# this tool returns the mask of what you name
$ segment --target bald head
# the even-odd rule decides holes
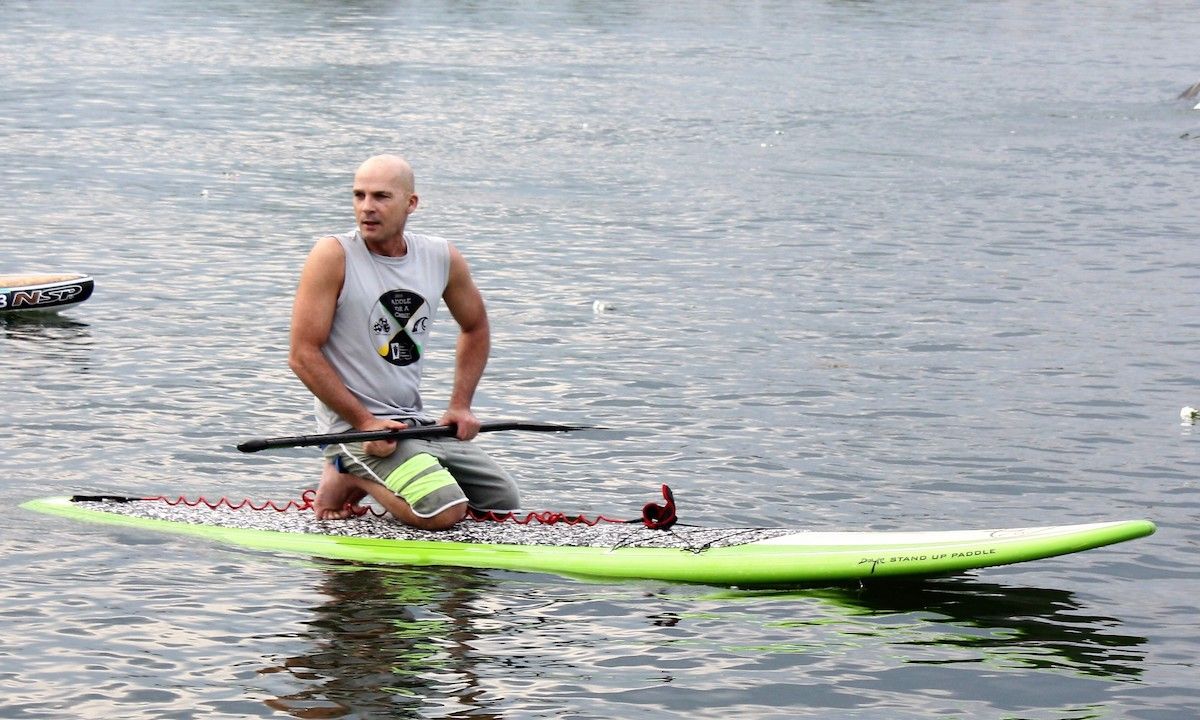
[[[355,181],[357,186],[359,179],[369,177],[376,182],[381,182],[393,186],[407,195],[413,194],[415,190],[415,180],[413,172],[408,162],[401,157],[393,154],[381,154],[369,158],[358,167],[355,174]]]
[[[360,165],[355,174],[353,189],[355,215],[361,235],[375,253],[383,255],[400,256],[406,252],[406,243],[403,236],[408,216],[416,210],[419,200],[414,191],[414,176],[408,162],[397,156],[388,154],[371,157]]]

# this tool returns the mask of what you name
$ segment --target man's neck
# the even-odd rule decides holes
[[[385,240],[364,240],[368,250],[374,254],[389,257],[404,257],[407,253],[407,243],[402,232],[399,235]]]

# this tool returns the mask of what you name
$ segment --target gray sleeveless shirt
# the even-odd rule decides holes
[[[448,281],[450,260],[449,243],[442,238],[406,233],[407,254],[402,257],[389,257],[372,254],[357,230],[335,236],[345,252],[345,278],[337,304],[330,335],[321,350],[347,387],[373,415],[388,418],[426,418],[419,390],[426,342]],[[352,429],[350,424],[317,398],[315,408],[318,429],[320,433],[341,432]]]

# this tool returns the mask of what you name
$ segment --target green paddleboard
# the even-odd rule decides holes
[[[668,530],[654,530],[639,524],[550,524],[465,521],[449,531],[433,532],[416,530],[373,514],[341,521],[318,521],[310,511],[174,505],[159,500],[75,501],[64,496],[26,501],[24,508],[77,520],[195,536],[255,549],[376,564],[485,568],[548,573],[595,579],[641,579],[741,587],[774,587],[829,584],[875,579],[951,575],[979,569],[1072,554],[1149,535],[1157,529],[1149,520],[1127,520],[1055,526],[994,529],[884,532],[825,531],[782,528],[719,528],[676,525]]]

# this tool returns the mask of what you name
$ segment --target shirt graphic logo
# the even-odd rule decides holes
[[[373,307],[369,322],[377,353],[385,360],[393,365],[404,366],[417,362],[422,357],[423,343],[429,331],[429,307],[424,298],[414,292],[403,290],[393,290],[384,293]]]

